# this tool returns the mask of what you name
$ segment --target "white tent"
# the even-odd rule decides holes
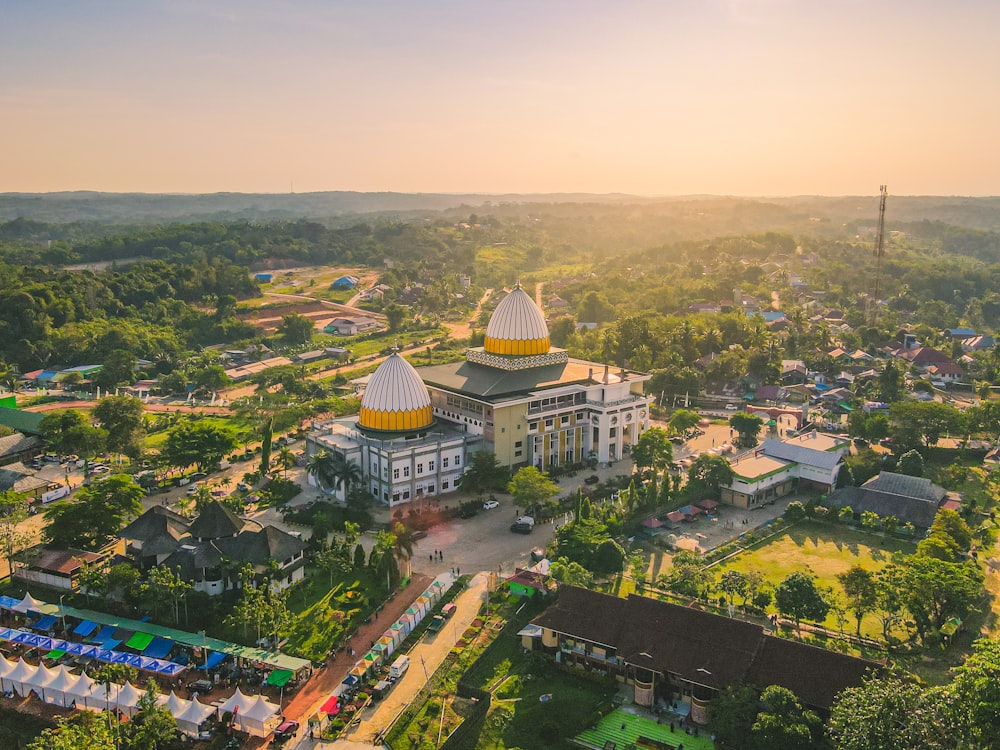
[[[56,674],[45,688],[45,700],[56,705],[66,707],[73,703],[74,698],[71,694],[71,690],[75,687],[76,683],[80,680],[79,676],[75,675],[64,665],[60,665],[52,671]]]
[[[187,708],[179,715],[175,716],[178,727],[181,731],[193,737],[198,737],[201,725],[215,712],[215,707],[203,704],[196,700],[192,700]]]
[[[74,684],[64,691],[66,703],[74,702],[78,708],[86,708],[86,698],[91,695],[92,689],[96,683],[94,680],[84,673],[78,676]]]
[[[11,671],[15,668],[17,662],[12,662],[8,660],[4,657],[0,655],[0,680],[4,677]]]
[[[117,697],[117,706],[122,712],[128,716],[133,716],[137,711],[137,705],[143,694],[129,682],[126,682],[119,691]]]
[[[220,719],[226,713],[236,713],[241,714],[254,703],[254,699],[245,695],[237,688],[233,695],[217,708]]]
[[[44,702],[46,702],[46,689],[56,677],[56,672],[40,664],[36,669],[33,675],[24,681],[25,686],[30,686],[30,689]]]
[[[237,728],[251,735],[261,737],[266,736],[273,728],[279,718],[279,706],[269,702],[260,694],[249,707],[239,712],[235,719]]]
[[[26,613],[30,611],[40,612],[39,607],[45,603],[35,599],[27,592],[25,596],[22,600],[12,607],[12,611],[20,613]]]
[[[188,707],[191,702],[178,696],[172,690],[168,697],[164,700],[161,699],[164,706],[175,718],[183,713]]]
[[[117,697],[120,690],[120,686],[114,683],[106,684],[99,682],[95,682],[90,692],[86,697],[85,702],[86,707],[99,711],[104,710],[114,710],[117,706]]]
[[[0,682],[5,690],[13,690],[21,697],[26,697],[31,689],[30,684],[26,684],[38,669],[30,665],[20,658],[14,668],[7,673],[4,677],[0,678]]]

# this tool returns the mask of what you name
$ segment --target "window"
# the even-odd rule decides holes
[[[395,492],[394,494],[393,492],[393,502],[399,502],[400,497],[400,493],[399,492]]]
[[[460,466],[461,464],[461,456],[456,456],[455,458],[454,465],[456,466]]]
[[[516,457],[522,457],[523,451],[521,450],[515,450],[514,455]]]
[[[553,421],[552,419],[549,419],[545,420],[545,427],[550,429],[553,425]]]
[[[435,461],[431,459],[428,463],[428,471],[432,472],[435,471]]]
[[[410,493],[407,489],[406,491],[403,491],[402,496],[403,500],[408,500],[410,497]]]
[[[501,432],[502,434],[505,433],[505,427],[501,427]]]
[[[400,477],[400,472],[399,468],[394,468],[393,471],[393,479],[397,481]]]
[[[538,421],[529,422],[528,429],[529,432],[533,432],[537,431],[538,427]]]
[[[427,486],[427,493],[432,495],[435,491],[435,485],[431,484]]]
[[[410,467],[408,466],[404,466],[403,469],[403,476],[405,477],[409,477],[410,475]]]
[[[609,433],[609,437],[611,438],[615,438],[617,434],[617,428],[615,427],[611,427]]]
[[[378,464],[377,460],[373,460],[371,464],[371,472],[375,474],[379,473],[378,472]]]
[[[561,425],[565,425],[569,424],[570,419],[569,415],[565,415],[561,417]]]
[[[522,446],[522,441],[516,441],[514,445],[515,448],[521,448]]]
[[[416,467],[416,472],[418,475],[423,473],[424,469],[424,464],[422,463],[418,463]]]
[[[447,481],[443,481],[442,484],[442,490],[446,490],[449,489],[449,482]]]

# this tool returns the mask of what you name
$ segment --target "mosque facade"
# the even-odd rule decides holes
[[[392,506],[454,491],[471,455],[479,449],[494,453],[500,464],[515,469],[532,464],[542,470],[583,462],[612,463],[624,457],[648,425],[650,400],[642,391],[650,375],[569,357],[564,350],[552,347],[543,314],[519,284],[499,303],[488,324],[483,347],[468,349],[464,361],[416,369],[394,351],[369,378],[362,396],[359,416],[317,425],[307,439],[307,452],[311,455],[320,449],[336,453],[361,467],[365,486],[381,503]]]

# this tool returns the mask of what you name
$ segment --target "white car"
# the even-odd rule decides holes
[[[500,503],[495,500],[487,500],[483,505],[483,510],[489,510],[499,508]]]
[[[735,404],[730,403],[725,406],[725,410],[728,411],[737,411],[738,409],[737,405]]]

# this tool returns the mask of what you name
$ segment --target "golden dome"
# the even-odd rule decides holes
[[[518,284],[499,304],[491,317],[485,334],[484,349],[489,354],[513,356],[536,355],[548,353],[550,346],[549,332],[543,314],[528,294]]]
[[[397,352],[393,352],[372,374],[361,400],[359,427],[380,431],[406,431],[429,427],[433,421],[432,407],[427,389],[414,368]]]

